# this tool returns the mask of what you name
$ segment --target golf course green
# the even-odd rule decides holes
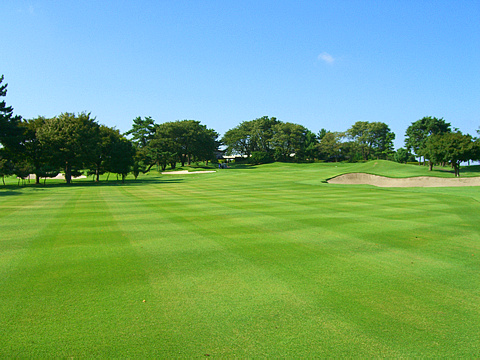
[[[356,164],[333,163],[245,165],[195,175],[150,173],[135,180],[94,182],[90,179],[75,180],[69,187],[60,180],[47,180],[46,185],[17,186],[17,180],[12,178],[0,190],[0,358],[173,358],[230,357],[310,358],[315,357],[480,358],[480,187],[382,188],[369,185],[329,185],[326,180],[342,173],[363,172],[391,177],[428,176],[453,177],[453,173],[442,168],[429,172],[425,166],[405,165],[380,160]],[[480,167],[462,168],[461,176],[480,176]]]

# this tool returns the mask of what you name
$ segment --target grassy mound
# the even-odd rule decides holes
[[[57,184],[0,189],[0,320],[0,357],[137,357],[188,358],[208,355],[223,357],[475,357],[479,356],[478,327],[480,320],[480,188],[416,188],[390,189],[367,186],[330,186],[324,179],[346,172],[365,172],[388,176],[410,176],[430,174],[424,167],[376,161],[358,164],[274,164],[221,170],[212,174],[187,175],[148,175],[134,181],[93,184],[85,179],[69,187]],[[436,176],[454,176],[448,172],[438,170]]]

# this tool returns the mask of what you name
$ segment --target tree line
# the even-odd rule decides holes
[[[468,134],[463,134],[441,118],[425,117],[412,123],[406,130],[405,147],[395,151],[393,143],[395,135],[384,122],[358,121],[344,132],[330,131],[322,128],[317,135],[301,125],[266,116],[241,123],[226,132],[220,141],[218,133],[195,120],[182,120],[158,124],[150,117],[138,117],[133,120],[132,128],[123,135],[119,130],[98,123],[90,113],[63,113],[52,118],[39,117],[32,119],[25,119],[13,113],[13,109],[3,99],[0,103],[0,177],[14,175],[23,180],[30,174],[35,174],[37,184],[41,178],[53,177],[63,171],[67,183],[85,171],[98,182],[102,174],[113,173],[121,176],[123,182],[129,172],[136,178],[141,173],[147,173],[154,165],[163,170],[170,166],[173,170],[178,162],[183,166],[193,163],[215,161],[223,145],[225,154],[242,156],[248,163],[257,164],[275,161],[289,161],[300,162],[320,160],[325,161],[363,161],[371,159],[384,159],[402,162],[414,161],[419,158],[432,169],[435,164],[451,164],[457,177],[459,176],[460,162],[480,159],[480,141]],[[0,97],[6,97],[7,84],[3,84],[3,74],[0,78]]]
[[[216,152],[221,143],[217,141],[219,134],[194,120],[186,120],[156,124],[150,116],[144,119],[140,117],[133,120],[132,129],[123,135],[119,130],[98,123],[90,113],[63,113],[52,118],[39,117],[32,119],[24,119],[20,116],[13,114],[13,110],[3,99],[0,103],[0,175],[4,181],[5,176],[14,175],[23,180],[33,173],[38,184],[41,178],[54,177],[63,171],[67,184],[70,184],[72,178],[85,172],[98,182],[102,174],[113,173],[121,176],[123,182],[130,172],[137,178],[140,172],[147,172],[155,165],[165,169],[168,163],[173,169],[179,161],[183,166],[194,161],[214,161]],[[0,97],[5,97],[7,90],[7,84],[2,85],[4,77],[0,76]]]
[[[380,122],[374,122],[358,121],[349,129],[345,132],[334,132],[323,129],[317,134],[315,134],[301,125],[280,121],[273,117],[264,117],[249,121],[245,121],[234,128],[227,131],[222,139],[222,143],[226,146],[226,152],[230,155],[235,154],[250,158],[252,162],[285,161],[311,161],[315,160],[334,161],[348,161],[367,160],[371,158],[384,159],[392,158],[395,153],[393,149],[393,142],[395,135],[389,128],[387,124]]]

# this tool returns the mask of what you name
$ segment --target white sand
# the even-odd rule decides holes
[[[363,173],[350,173],[335,177],[327,181],[328,183],[335,184],[363,184],[372,185],[380,187],[447,187],[470,186],[480,186],[480,177],[458,178],[449,178],[427,177],[423,176],[419,177],[403,178],[391,178]]]

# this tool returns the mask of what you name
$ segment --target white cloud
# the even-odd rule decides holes
[[[318,59],[324,61],[329,64],[330,64],[334,63],[335,59],[329,54],[325,52],[324,52],[319,55],[318,54]]]

